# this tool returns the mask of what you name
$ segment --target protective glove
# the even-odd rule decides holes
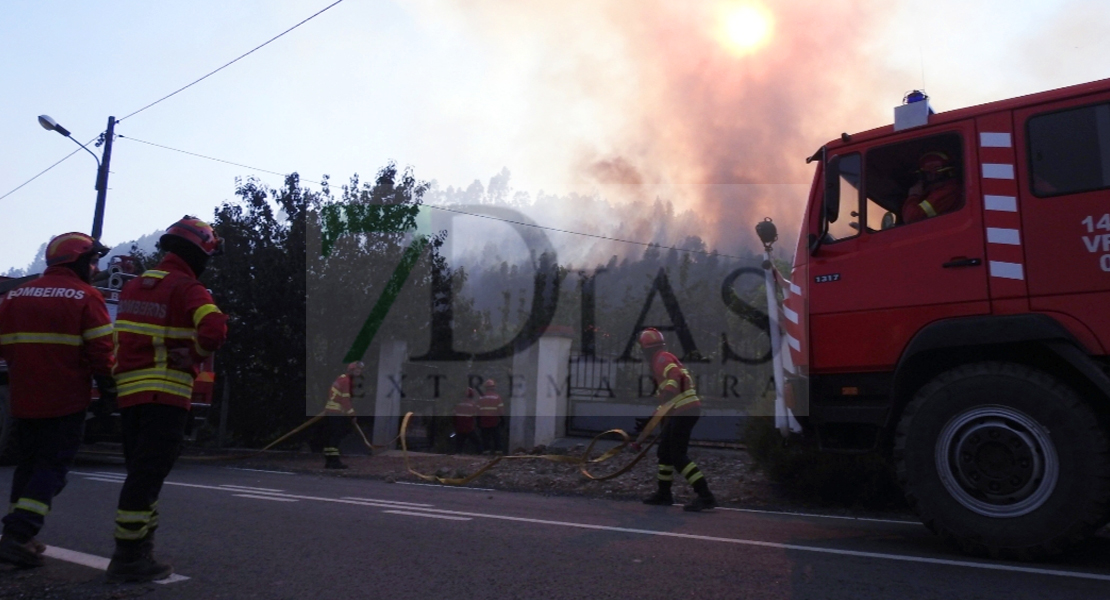
[[[117,403],[118,393],[115,381],[111,376],[95,376],[94,378],[99,394],[99,399],[90,406],[96,417],[101,418],[109,417],[117,408]]]
[[[189,349],[187,348],[177,348],[169,351],[167,356],[169,365],[177,369],[187,370],[193,367],[196,363]]]

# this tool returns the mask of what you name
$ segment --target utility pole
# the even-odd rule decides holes
[[[91,236],[95,239],[99,240],[101,236],[103,223],[112,146],[116,121],[115,116],[109,116],[104,141],[104,148],[99,167],[96,184],[97,197]]]

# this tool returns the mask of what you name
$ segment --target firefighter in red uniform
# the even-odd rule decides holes
[[[472,388],[468,387],[464,398],[455,406],[454,413],[455,451],[459,453],[465,452],[467,441],[473,441],[480,451],[482,444],[476,430],[476,419],[479,410],[475,400],[478,395],[477,391]]]
[[[674,355],[666,350],[663,334],[652,327],[642,330],[638,341],[646,356],[650,356],[652,373],[657,389],[657,396],[662,402],[661,407],[671,405],[671,410],[664,419],[657,449],[658,462],[657,492],[644,500],[645,504],[670,506],[673,502],[672,487],[675,471],[683,476],[696,492],[696,498],[684,506],[685,510],[695,512],[716,507],[716,501],[703,474],[697,466],[687,455],[687,451],[692,431],[700,416],[700,400],[696,393],[693,379],[688,371]]]
[[[918,181],[910,189],[902,210],[902,221],[907,224],[919,221],[955,210],[962,204],[962,185],[952,160],[946,153],[939,151],[931,151],[923,154],[918,161]]]
[[[109,250],[87,234],[69,233],[55,237],[46,248],[47,271],[39,278],[0,296],[0,355],[9,365],[10,409],[17,442],[18,461],[11,486],[11,510],[3,519],[3,534],[0,538],[0,561],[23,567],[42,566],[45,546],[36,540],[54,498],[65,487],[67,471],[82,441],[87,410],[91,396],[91,380],[96,379],[102,402],[112,402],[115,387],[110,374],[113,362],[112,327],[103,296],[89,284],[99,258]]]
[[[347,366],[347,370],[336,379],[330,389],[328,402],[325,407],[327,434],[327,442],[323,450],[325,457],[325,469],[344,469],[349,468],[341,461],[339,446],[340,442],[350,430],[351,425],[355,420],[355,411],[351,403],[352,392],[355,388],[358,378],[362,377],[363,362],[352,362]]]
[[[497,453],[501,451],[501,434],[500,427],[504,411],[503,400],[496,391],[496,382],[492,379],[487,379],[483,385],[483,392],[477,402],[478,412],[478,425],[480,432],[483,452]]]
[[[149,581],[169,577],[173,567],[153,559],[154,534],[159,522],[157,503],[160,490],[178,455],[190,413],[192,387],[200,364],[221,346],[227,336],[226,316],[218,310],[205,286],[197,280],[211,256],[222,253],[222,242],[209,224],[188,215],[169,227],[158,243],[166,255],[157,267],[128,282],[121,292],[116,322],[117,381],[127,476],[119,497],[115,534],[116,548],[107,570],[109,581]]]

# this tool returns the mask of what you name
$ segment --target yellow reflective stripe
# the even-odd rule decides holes
[[[154,270],[148,270],[143,273],[142,277],[149,277],[157,279],[162,279],[170,273],[168,271]]]
[[[331,391],[331,398],[340,397],[347,397],[347,398],[351,397],[351,394],[343,392],[336,387],[332,387],[330,391]]]
[[[666,379],[660,386],[660,390],[669,387],[667,386],[672,386],[676,388],[678,387],[677,381],[673,379]]]
[[[158,392],[171,394],[187,398],[191,398],[192,394],[192,388],[188,386],[183,386],[169,381],[149,380],[143,380],[132,383],[118,386],[118,394],[121,397],[144,392]]]
[[[687,390],[672,399],[673,407],[676,408],[695,402],[699,401],[695,390]]]
[[[137,322],[125,320],[117,320],[115,324],[115,330],[119,332],[174,339],[186,339],[191,340],[196,338],[196,330],[191,328],[171,327]]]
[[[675,363],[670,363],[664,368],[663,373],[664,377],[666,377],[670,370],[675,368],[679,368],[677,364]]]
[[[147,523],[152,518],[153,511],[131,511],[117,510],[116,523]]]
[[[193,319],[194,326],[199,326],[200,321],[207,315],[215,313],[220,313],[219,309],[213,304],[205,304],[196,309],[193,315]]]
[[[198,355],[205,357],[212,355],[212,352],[205,349],[200,346],[199,340],[194,340],[194,348]]]
[[[339,403],[332,401],[328,401],[324,407],[328,410],[334,410],[338,411],[343,409]]]
[[[681,471],[681,475],[685,478],[689,476],[691,472],[697,470],[696,463],[691,462]]]
[[[82,346],[82,336],[64,334],[46,333],[18,332],[9,334],[0,335],[0,345],[25,344],[55,344],[73,346]]]
[[[105,325],[88,329],[83,332],[81,337],[85,340],[90,340],[113,334],[113,325],[110,323]]]
[[[125,540],[139,540],[145,538],[149,532],[149,527],[146,525],[134,530],[118,525],[117,524],[115,532],[115,538]]]
[[[45,517],[50,511],[50,507],[46,504],[30,498],[22,497],[14,504],[14,509],[19,509],[31,512]]]
[[[931,204],[927,201],[923,201],[919,203],[919,207],[930,217],[934,217],[938,215],[935,210]]]
[[[704,478],[704,474],[700,470],[692,476],[687,478],[688,484],[693,484],[700,480]]]
[[[121,385],[131,383],[145,379],[165,380],[187,386],[192,386],[194,381],[190,374],[165,368],[148,368],[124,372],[116,375],[116,381],[117,385]]]

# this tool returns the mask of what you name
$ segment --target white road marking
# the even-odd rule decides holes
[[[85,479],[89,481],[95,481],[104,482],[117,483],[121,484],[125,481],[124,479],[108,478],[96,477],[90,476],[86,476]]]
[[[446,486],[439,484],[434,484],[410,482],[404,482],[398,481],[397,484],[404,485],[431,487],[443,489],[471,490],[474,491],[487,491],[492,492],[498,490],[490,488],[467,487],[461,486]]]
[[[883,519],[860,517],[844,516],[809,513],[764,510],[722,507],[718,507],[714,510],[774,515],[795,516],[861,521],[899,524],[920,525],[920,521]]]
[[[368,502],[380,502],[398,505],[416,507],[424,507],[429,508],[435,506],[431,504],[426,504],[405,502],[386,500],[365,498],[353,497],[342,497],[342,499],[349,500],[354,500]]]
[[[249,494],[233,494],[234,497],[249,498],[255,499],[259,499],[283,502],[297,502],[297,499],[286,498],[275,496],[269,496]]]
[[[284,491],[279,489],[278,489],[243,486],[227,484],[221,484],[219,487],[231,489],[236,490],[243,490],[259,492],[268,492],[279,493]]]
[[[609,531],[670,538],[714,542],[745,546],[797,551],[914,563],[961,567],[981,570],[1020,573],[1102,581],[1110,581],[1110,574],[1105,574],[1021,566],[1008,564],[935,558],[907,555],[860,551],[743,539],[680,533],[529,518],[429,508],[421,510],[425,513],[463,517],[484,518],[514,522],[557,526],[600,531]],[[380,502],[330,498],[284,493],[259,498],[272,499],[276,497],[375,507],[395,510],[397,505]],[[166,481],[164,485],[169,485],[221,491],[231,491],[225,488],[215,486]],[[453,489],[478,489],[461,487]]]
[[[236,467],[225,467],[226,469],[235,470],[255,472],[259,472],[276,474],[289,475],[295,475],[296,473],[292,472],[257,469]]]
[[[103,571],[107,569],[111,559],[53,546],[47,546],[43,555],[56,559]],[[173,574],[168,578],[154,582],[164,584],[173,583],[188,580],[189,577],[177,574]]]
[[[461,521],[468,521],[473,519],[469,517],[462,517],[443,515],[425,513],[394,510],[385,510],[384,513],[396,514],[401,515],[414,516]]]

